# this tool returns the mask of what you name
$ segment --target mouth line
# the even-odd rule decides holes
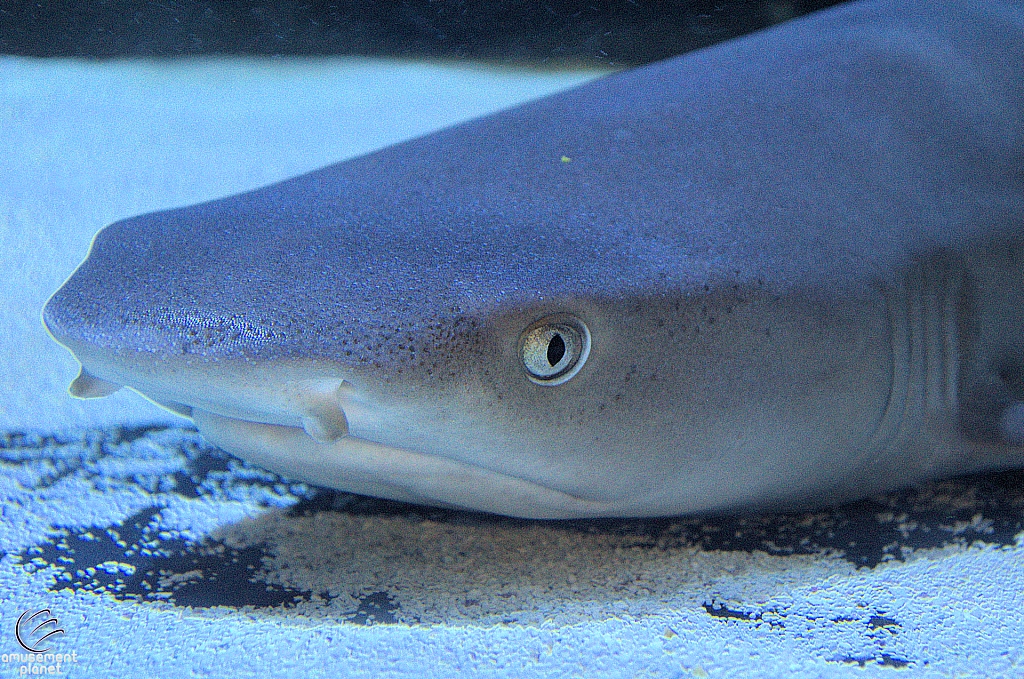
[[[607,515],[611,503],[577,496],[516,476],[450,458],[387,445],[348,434],[323,443],[313,440],[302,427],[265,423],[222,415],[193,407],[192,418],[200,432],[210,443],[245,460],[289,477],[338,490],[408,502],[473,509],[526,518],[564,518],[568,506],[573,515],[581,517]]]
[[[591,499],[531,479],[441,454],[389,445],[350,432],[349,419],[359,434],[382,430],[378,409],[355,385],[338,376],[336,370],[304,366],[264,367],[203,365],[204,372],[158,362],[129,364],[98,353],[81,355],[82,372],[70,388],[74,395],[86,398],[103,397],[125,385],[159,406],[191,419],[205,439],[228,453],[286,477],[337,490],[419,504],[460,508],[531,519],[555,519],[611,516],[632,510],[630,500],[621,498]]]

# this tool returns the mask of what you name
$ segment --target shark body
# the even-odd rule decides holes
[[[841,6],[721,45],[622,74],[242,195],[116,222],[97,234],[87,258],[44,307],[44,324],[83,366],[70,391],[80,397],[102,396],[125,385],[194,421],[203,435],[223,449],[292,477],[362,494],[528,517],[645,516],[839,502],[934,477],[1024,465],[1024,5],[1011,2],[870,2]]]

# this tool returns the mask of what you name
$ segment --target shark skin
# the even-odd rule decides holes
[[[893,0],[850,3],[700,51],[640,68],[241,195],[119,221],[97,233],[87,258],[48,302],[42,316],[47,329],[83,366],[69,391],[77,397],[101,397],[125,386],[194,421],[205,438],[233,454],[294,478],[355,493],[532,518],[659,515],[829,505],[939,477],[1024,464],[1024,4],[991,0],[971,3]]]

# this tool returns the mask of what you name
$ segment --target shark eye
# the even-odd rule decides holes
[[[590,348],[590,333],[585,324],[573,316],[566,314],[558,314],[543,318],[530,325],[523,333],[520,339],[520,356],[528,378],[534,383],[549,386],[554,386],[568,381],[581,369],[589,354]]]

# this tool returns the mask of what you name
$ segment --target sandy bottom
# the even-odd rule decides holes
[[[1014,676],[1022,670],[1024,547],[1024,472],[949,481],[820,513],[769,516],[542,522],[420,507],[313,488],[254,468],[211,447],[193,429],[159,426],[86,430],[70,436],[8,435],[0,439],[3,521],[0,542],[1,629],[12,629],[20,613],[49,608],[65,631],[52,645],[77,654],[71,676],[183,676],[190,670],[258,677],[277,667],[302,676],[449,676],[462,669],[486,676],[780,676],[886,676],[902,667],[937,676]]]

